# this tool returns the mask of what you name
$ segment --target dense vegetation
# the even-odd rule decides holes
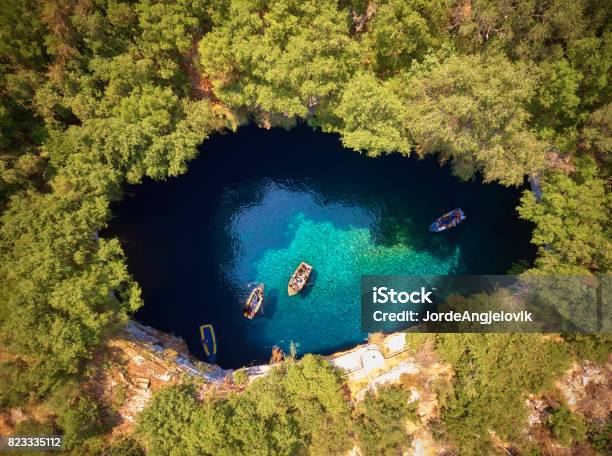
[[[611,262],[610,183],[612,106],[611,95],[612,36],[609,2],[602,0],[415,0],[300,0],[255,1],[237,0],[125,0],[0,0],[0,342],[2,349],[0,406],[8,407],[31,400],[47,400],[58,416],[56,424],[69,433],[72,421],[92,422],[87,432],[93,435],[97,419],[75,391],[97,346],[142,304],[139,287],[129,274],[119,241],[97,236],[110,220],[110,203],[121,197],[124,182],[137,183],[146,178],[163,179],[183,173],[207,135],[251,120],[265,126],[290,125],[299,119],[325,131],[338,133],[347,147],[367,153],[437,154],[441,161],[450,161],[457,176],[518,186],[530,174],[539,176],[543,193],[541,200],[527,190],[517,211],[535,224],[533,241],[541,249],[532,271],[587,274],[609,272]],[[229,433],[233,421],[280,414],[283,425],[259,445],[287,445],[279,454],[290,448],[345,448],[344,434],[325,437],[312,419],[348,420],[344,406],[329,392],[310,403],[300,396],[300,386],[284,379],[278,386],[264,381],[242,398],[212,405],[204,412],[194,412],[194,400],[186,388],[167,393],[184,415],[187,428],[194,413],[204,422],[215,414]],[[525,373],[498,379],[512,391],[542,388],[549,380],[528,367],[532,364],[552,362],[551,376],[564,364],[553,353],[528,351],[529,341],[517,336],[464,337],[455,340],[449,336],[439,340],[443,355],[458,371],[454,394],[448,400],[444,420],[447,435],[463,445],[461,426],[472,425],[483,433],[485,422],[468,408],[476,405],[468,398],[491,388],[486,378],[509,368],[490,358],[494,352],[508,350],[525,359]],[[273,389],[304,409],[266,410],[266,388]],[[576,353],[609,353],[604,339],[572,339]],[[486,398],[498,410],[514,405],[491,389]],[[54,398],[69,390],[74,407],[54,406]],[[501,435],[512,437],[514,421],[496,424]],[[235,434],[226,451],[252,443]],[[152,411],[143,418],[143,429],[156,422]],[[365,423],[360,435],[374,435]],[[180,439],[178,428],[166,432]]]
[[[398,455],[410,448],[411,441],[406,431],[406,420],[416,421],[416,402],[408,403],[410,396],[406,390],[400,387],[389,386],[378,388],[376,393],[368,391],[363,401],[356,410],[355,429],[360,448],[365,454],[380,455]]]
[[[566,407],[560,407],[552,412],[550,415],[547,423],[552,433],[559,441],[563,446],[569,446],[575,442],[581,442],[585,440],[586,427],[582,419],[574,414]]]
[[[340,374],[320,358],[308,355],[299,363],[289,362],[253,384],[241,395],[233,395],[225,400],[213,400],[198,404],[193,385],[180,386],[162,390],[141,416],[140,429],[150,443],[149,450],[152,455],[225,455],[232,456],[237,454],[270,455],[288,455],[311,454],[327,455],[340,454],[350,448],[349,429],[351,418],[349,406],[341,390],[342,383]]]
[[[242,395],[233,395],[226,399],[198,401],[195,386],[191,384],[167,388],[158,393],[140,417],[139,431],[149,443],[149,450],[151,455],[234,455],[238,454],[269,455],[340,455],[351,449],[353,445],[350,436],[355,434],[361,448],[368,455],[395,455],[409,447],[410,440],[406,433],[407,420],[415,420],[414,410],[416,403],[410,403],[407,391],[399,387],[380,387],[376,393],[368,392],[364,400],[352,413],[344,394],[342,376],[326,362],[312,355],[306,355],[300,362],[288,361],[272,370],[271,374],[256,380]]]
[[[553,341],[543,342],[539,334],[513,334],[502,336],[495,334],[437,335],[436,350],[440,357],[453,366],[456,374],[451,390],[442,392],[439,398],[442,408],[443,436],[466,454],[485,454],[493,446],[490,431],[494,431],[501,439],[519,445],[522,440],[521,435],[525,426],[526,414],[524,403],[528,393],[537,393],[551,387],[554,381],[569,365],[568,354],[561,345]]]

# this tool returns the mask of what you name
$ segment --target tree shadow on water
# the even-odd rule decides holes
[[[376,245],[390,248],[399,245],[405,245],[418,252],[425,252],[435,257],[441,261],[453,254],[458,241],[456,233],[431,233],[428,229],[428,223],[424,220],[416,220],[409,218],[402,219],[397,217],[389,216],[385,216],[375,228],[372,233],[373,240]]]
[[[310,274],[309,278],[306,284],[299,294],[298,295],[300,299],[305,299],[310,295],[312,291],[315,286],[317,280],[318,274],[317,270],[313,268],[313,269]]]

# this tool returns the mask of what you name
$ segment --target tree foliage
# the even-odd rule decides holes
[[[145,411],[139,417],[140,421],[139,425],[141,430],[147,437],[151,454],[170,455],[168,456],[183,454],[184,448],[181,444],[190,429],[194,414],[198,408],[193,385],[180,385],[161,390],[152,400]]]
[[[589,156],[576,160],[576,170],[569,175],[560,171],[549,173],[542,182],[542,200],[537,201],[532,191],[525,191],[518,210],[521,217],[536,224],[531,242],[539,246],[538,266],[541,270],[551,273],[580,274],[591,270],[608,271],[612,262],[610,237],[611,229],[609,214],[611,202],[610,195],[606,190],[606,183],[598,174],[595,162]]]
[[[337,3],[329,0],[321,1],[310,0],[304,1],[287,0],[278,2],[254,2],[236,0],[231,2],[227,11],[200,43],[200,62],[204,72],[211,80],[217,96],[224,102],[232,106],[282,113],[287,117],[296,116],[305,117],[316,107],[327,103],[338,94],[343,84],[355,68],[358,45],[350,39],[347,21],[337,9]]]
[[[562,335],[567,344],[570,352],[580,360],[587,360],[602,364],[606,362],[610,353],[612,352],[612,335],[604,333],[600,334],[589,334],[570,333]]]
[[[3,261],[0,270],[3,285],[0,289],[0,319],[3,342],[20,354],[32,359],[31,365],[38,373],[35,383],[44,392],[64,375],[79,372],[81,360],[90,356],[92,347],[99,343],[104,331],[126,319],[127,314],[140,306],[140,290],[127,271],[122,250],[117,241],[98,238],[95,231],[105,224],[110,214],[106,195],[117,174],[100,165],[96,171],[90,164],[86,174],[79,173],[78,169],[84,163],[76,163],[51,182],[54,192],[42,194],[31,191],[12,198],[1,219],[0,236]]]
[[[26,401],[29,395],[28,383],[21,381],[27,367],[26,363],[19,361],[8,362],[7,360],[0,363],[0,381],[3,386],[0,390],[0,410],[4,410],[19,405]]]
[[[518,210],[521,217],[534,223],[533,241],[539,248],[536,272],[581,274],[610,272],[610,207],[612,35],[607,2],[598,0],[561,0],[539,1],[473,0],[469,2],[417,1],[214,0],[209,3],[191,0],[108,0],[37,2],[0,0],[0,299],[0,342],[13,361],[0,364],[0,377],[13,385],[0,393],[0,406],[9,407],[36,397],[54,396],[80,377],[95,348],[142,304],[139,287],[129,274],[119,241],[98,236],[109,220],[111,203],[122,197],[122,186],[148,178],[163,179],[185,172],[199,145],[213,132],[233,127],[247,115],[285,125],[288,118],[300,118],[325,131],[338,133],[346,146],[375,156],[384,153],[437,153],[441,161],[450,161],[457,176],[520,186],[528,173],[541,175],[542,198],[526,191]],[[316,358],[306,357],[302,363],[286,365],[249,387],[244,395],[200,405],[189,388],[171,389],[158,396],[143,416],[141,427],[153,455],[184,451],[194,454],[341,454],[350,446],[347,430],[351,421],[337,375]],[[437,350],[456,368],[454,387],[443,406],[444,432],[466,451],[477,452],[474,433],[487,445],[489,429],[511,438],[524,422],[520,397],[545,385],[565,362],[553,344],[536,342],[529,336],[478,336],[436,337]],[[369,398],[358,429],[366,447],[386,452],[403,445],[398,439],[375,442],[384,409],[392,410],[394,430],[404,412],[384,399]],[[80,421],[95,451],[95,434],[101,431],[91,403],[71,397],[72,410],[50,402],[74,447],[84,442],[76,429]],[[575,355],[601,361],[610,350],[607,338],[565,336]],[[177,406],[176,428],[163,421]],[[509,363],[521,359],[520,373]]]
[[[340,390],[342,386],[340,375],[328,363],[313,355],[306,355],[299,363],[290,362],[276,368],[264,378],[256,380],[249,386],[244,394],[221,400],[209,400],[199,405],[194,396],[195,390],[190,386],[173,387],[163,390],[156,396],[141,416],[139,428],[147,442],[149,453],[155,455],[236,455],[243,454],[266,455],[297,455],[302,454],[335,455],[347,450],[350,443],[347,431],[350,424],[350,409]]]
[[[406,107],[401,99],[393,90],[388,82],[380,82],[373,73],[357,73],[346,85],[339,102],[334,112],[342,123],[339,129],[343,144],[353,149],[366,151],[371,155],[375,156],[383,152],[391,152],[396,151],[409,155],[411,146],[406,125],[407,118]]]
[[[3,210],[0,220],[0,282],[0,321],[3,345],[29,361],[22,380],[32,391],[45,395],[73,376],[78,376],[93,350],[109,332],[124,322],[141,304],[139,288],[128,272],[119,241],[97,236],[110,219],[110,203],[120,197],[123,182],[138,182],[145,176],[161,179],[185,172],[187,162],[196,155],[196,148],[211,131],[227,126],[223,111],[215,108],[208,99],[191,97],[192,90],[184,67],[188,66],[194,39],[208,23],[204,5],[191,1],[91,2],[86,8],[73,1],[30,5],[21,1],[7,6],[0,22],[2,75],[0,79],[0,206]]]
[[[423,153],[439,152],[442,159],[451,159],[456,175],[470,179],[478,171],[482,172],[485,181],[497,180],[508,185],[522,184],[525,173],[536,171],[543,166],[545,147],[528,128],[529,114],[525,106],[533,95],[533,82],[523,66],[512,63],[504,57],[472,56],[453,56],[426,75],[409,80],[405,87],[406,93],[409,131]]]
[[[539,334],[439,334],[436,339],[436,353],[454,367],[453,389],[440,398],[445,435],[448,441],[467,454],[486,454],[491,448],[491,430],[504,440],[518,441],[526,420],[525,400],[527,393],[536,393],[550,386],[560,373],[569,366],[569,357],[563,347],[552,341],[544,341]]]
[[[385,76],[393,75],[400,71],[409,69],[413,61],[418,61],[448,38],[442,33],[446,23],[448,11],[444,7],[444,3],[440,1],[424,1],[406,2],[399,0],[391,0],[380,3],[363,36],[364,58],[378,75]]]
[[[410,447],[411,439],[406,430],[407,420],[416,421],[415,403],[408,404],[409,392],[399,387],[391,386],[378,388],[376,392],[368,392],[355,411],[355,427],[359,445],[366,455],[394,455],[403,453]]]
[[[599,36],[607,25],[607,14],[605,2],[593,1],[553,0],[549,2],[527,1],[513,3],[502,0],[475,0],[469,3],[456,3],[452,12],[453,31],[458,36],[458,42],[465,51],[469,52],[485,50],[502,50],[514,59],[539,61],[560,58],[567,48],[571,49],[584,37]]]
[[[567,407],[563,406],[553,411],[547,418],[547,425],[553,434],[563,446],[569,446],[573,443],[579,443],[585,441],[586,426],[583,420],[578,416],[573,414]]]
[[[72,449],[79,448],[86,440],[108,430],[103,417],[103,407],[92,398],[90,396],[82,394],[78,385],[69,383],[54,392],[49,399],[48,403],[54,412],[55,416],[55,424],[61,429],[61,433],[64,437],[64,444],[67,449]]]

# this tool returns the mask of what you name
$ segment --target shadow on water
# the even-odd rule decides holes
[[[275,129],[268,131],[252,127],[240,128],[236,134],[214,135],[201,146],[200,156],[190,164],[189,173],[162,183],[147,180],[141,185],[128,187],[123,201],[112,208],[115,216],[105,234],[118,237],[127,253],[129,269],[143,289],[145,305],[136,315],[137,320],[183,337],[194,354],[201,354],[198,326],[204,323],[214,324],[219,344],[218,364],[229,367],[268,360],[272,344],[286,349],[290,339],[299,343],[300,354],[309,351],[327,353],[363,341],[358,319],[359,276],[364,273],[504,273],[519,259],[531,260],[535,252],[529,244],[530,226],[517,218],[515,208],[521,190],[474,182],[461,182],[433,158],[419,160],[395,154],[374,159],[343,148],[337,136],[317,132],[303,125],[290,131]],[[248,294],[247,283],[265,281],[266,305],[263,316],[250,321],[242,317],[242,307]],[[287,280],[302,259],[315,266],[308,286],[297,296],[289,298],[286,293]],[[468,220],[447,233],[433,234],[426,230],[433,220],[455,207],[462,207]]]
[[[308,281],[300,292],[296,297],[300,300],[305,300],[309,297],[313,290],[316,285],[318,273],[316,269],[313,269],[309,277]]]
[[[264,306],[263,311],[261,317],[269,320],[273,320],[275,311],[278,304],[280,291],[277,289],[273,289],[265,293]]]

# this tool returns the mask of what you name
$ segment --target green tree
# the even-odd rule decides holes
[[[416,421],[415,404],[408,404],[409,393],[400,387],[390,386],[378,388],[376,392],[368,392],[355,411],[355,427],[359,445],[366,455],[393,455],[400,454],[407,450],[411,443],[411,438],[407,433],[406,425],[408,420]]]
[[[139,416],[139,431],[146,436],[148,444],[147,449],[151,455],[166,455],[170,456],[187,454],[184,445],[184,440],[189,431],[193,420],[193,416],[198,406],[193,385],[179,385],[163,389],[155,395],[149,405]]]
[[[598,451],[602,454],[608,454],[612,452],[612,421],[608,420],[607,422],[601,425],[590,424],[588,432],[588,440],[596,451]]]
[[[460,452],[468,454],[486,454],[491,451],[490,430],[494,432],[504,440],[517,440],[527,420],[524,401],[528,393],[536,393],[551,386],[556,377],[569,366],[569,358],[564,348],[555,342],[543,340],[540,334],[438,334],[436,342],[436,353],[445,361],[453,366],[455,373],[450,394],[439,398],[446,439],[458,448]]]
[[[117,240],[106,240],[97,237],[96,230],[103,226],[110,216],[107,196],[115,187],[117,174],[108,168],[75,161],[51,182],[53,192],[43,194],[29,191],[13,196],[6,210],[0,219],[0,249],[3,259],[0,269],[0,321],[3,344],[28,359],[32,375],[24,376],[33,382],[33,391],[44,392],[53,387],[55,383],[80,372],[81,363],[91,355],[93,348],[109,330],[126,320],[127,314],[140,306],[140,290],[127,271],[122,251]],[[88,173],[82,173],[82,166],[88,166]]]
[[[26,0],[18,0],[14,1],[2,0],[0,6],[3,13],[0,17],[0,54],[3,58],[4,64],[7,60],[13,64],[18,64],[23,67],[36,68],[47,62],[46,50],[44,46],[43,39],[46,31],[44,25],[40,19],[38,6]]]
[[[61,429],[61,433],[64,437],[64,445],[69,449],[73,449],[82,445],[88,439],[109,430],[103,418],[103,411],[101,406],[93,399],[84,394],[76,385],[69,384],[54,392],[47,402],[56,415],[55,422]]]
[[[488,50],[502,50],[514,59],[538,61],[561,58],[566,50],[583,37],[600,33],[607,20],[605,2],[586,0],[553,0],[548,2],[528,1],[514,3],[503,0],[474,0],[468,3],[456,2],[451,14],[453,31],[457,36],[462,49],[469,52]]]
[[[45,137],[45,129],[40,120],[34,117],[31,100],[35,92],[43,79],[42,73],[48,61],[48,56],[44,45],[45,27],[39,16],[39,6],[23,0],[11,1],[1,0],[0,9],[3,13],[0,17],[0,211],[4,206],[10,193],[38,183],[35,179],[43,167],[40,152],[37,147]]]
[[[578,95],[579,86],[582,75],[571,67],[567,60],[562,59],[554,62],[539,65],[539,82],[537,92],[534,98],[532,110],[535,126],[542,137],[550,141],[555,142],[558,147],[567,151],[576,145],[576,134],[575,127],[578,121],[578,109],[580,102]],[[559,141],[556,137],[558,135],[566,136]]]
[[[609,102],[612,98],[612,85],[610,82],[610,71],[612,67],[612,31],[607,30],[600,36],[592,36],[582,38],[574,42],[568,50],[568,56],[573,67],[580,71],[582,77],[579,94],[581,106],[585,109],[594,110]]]
[[[602,334],[589,334],[570,333],[562,335],[568,346],[568,350],[580,360],[586,359],[597,363],[604,364],[607,362],[609,356],[612,351],[612,335],[604,333]]]
[[[376,156],[383,152],[393,152],[397,151],[407,155],[410,153],[410,142],[406,126],[406,108],[399,96],[395,94],[389,83],[380,82],[372,73],[357,73],[344,87],[341,98],[334,112],[342,122],[339,129],[343,144],[347,147],[357,150],[366,150],[371,156]]]
[[[598,177],[596,163],[590,157],[581,157],[575,162],[576,170],[569,175],[559,171],[549,173],[542,179],[542,200],[537,202],[532,191],[526,191],[523,196],[518,211],[521,217],[536,224],[531,242],[539,246],[539,254],[535,264],[540,270],[551,273],[568,274],[578,274],[593,271],[608,271],[611,264],[610,224],[608,215],[611,203],[610,196],[606,192],[605,181]]]
[[[454,173],[463,178],[470,178],[480,170],[486,182],[497,180],[506,185],[522,184],[525,174],[543,168],[545,147],[528,128],[529,115],[525,107],[533,94],[533,82],[522,66],[514,64],[502,57],[473,56],[453,56],[426,75],[409,79],[404,86],[404,96],[407,104],[408,128],[421,153],[438,152],[442,160],[452,159]]]
[[[312,355],[308,355],[298,362],[288,362],[275,368],[266,376],[251,383],[242,395],[234,395],[222,400],[208,400],[199,404],[195,401],[193,387],[173,387],[158,393],[141,417],[139,428],[147,443],[147,447],[151,454],[165,454],[231,456],[246,454],[259,455],[296,455],[300,454],[335,455],[345,451],[351,446],[347,430],[350,426],[350,409],[341,391],[342,385],[340,375],[326,362]]]
[[[12,362],[4,361],[0,363],[0,382],[3,386],[0,389],[0,410],[2,410],[20,405],[27,400],[29,393],[29,389],[27,383],[22,380],[24,373],[27,369],[27,364],[22,361],[16,361]]]
[[[602,163],[602,175],[609,175],[612,168],[612,103],[608,103],[607,105],[592,113],[581,132],[583,145],[598,161]]]
[[[108,450],[108,456],[145,456],[144,450],[140,444],[132,438],[128,437],[123,438],[119,439],[111,444]]]
[[[249,382],[249,377],[246,371],[244,370],[237,370],[233,372],[233,380],[234,384],[241,386],[245,385]]]
[[[288,117],[296,116],[305,117],[337,95],[344,81],[348,79],[357,62],[358,46],[349,36],[348,22],[339,14],[335,1],[301,1],[289,0],[256,3],[234,0],[221,21],[199,42],[200,62],[205,74],[211,79],[216,95],[225,103],[231,106],[281,113]]]
[[[553,411],[549,416],[547,420],[547,425],[553,434],[563,446],[569,446],[573,443],[583,442],[585,440],[586,426],[583,420],[577,415],[572,413],[567,407],[563,406]]]
[[[145,175],[158,179],[178,175],[186,171],[186,163],[197,155],[196,147],[204,140],[213,128],[222,126],[224,122],[221,116],[216,116],[209,102],[204,100],[194,102],[182,101],[168,88],[150,85],[146,85],[139,89],[135,89],[129,96],[122,98],[118,106],[113,109],[108,117],[89,119],[82,126],[69,128],[66,134],[71,144],[75,145],[78,152],[87,150],[99,160],[114,169],[121,169],[129,182],[139,182]]]
[[[364,57],[378,75],[387,76],[409,68],[413,59],[423,59],[425,54],[441,44],[447,11],[444,7],[443,2],[437,0],[432,2],[424,1],[406,2],[399,0],[391,0],[382,3],[378,6],[373,18],[368,24],[367,31],[363,37]]]
[[[184,58],[193,46],[195,49],[197,37],[201,35],[208,21],[206,3],[188,0],[173,2],[150,0],[141,0],[135,5],[140,31],[137,42],[138,48],[146,59],[150,59],[154,64],[155,71],[162,80],[169,80],[185,94],[189,93],[186,83],[186,76],[180,65],[184,63]]]

